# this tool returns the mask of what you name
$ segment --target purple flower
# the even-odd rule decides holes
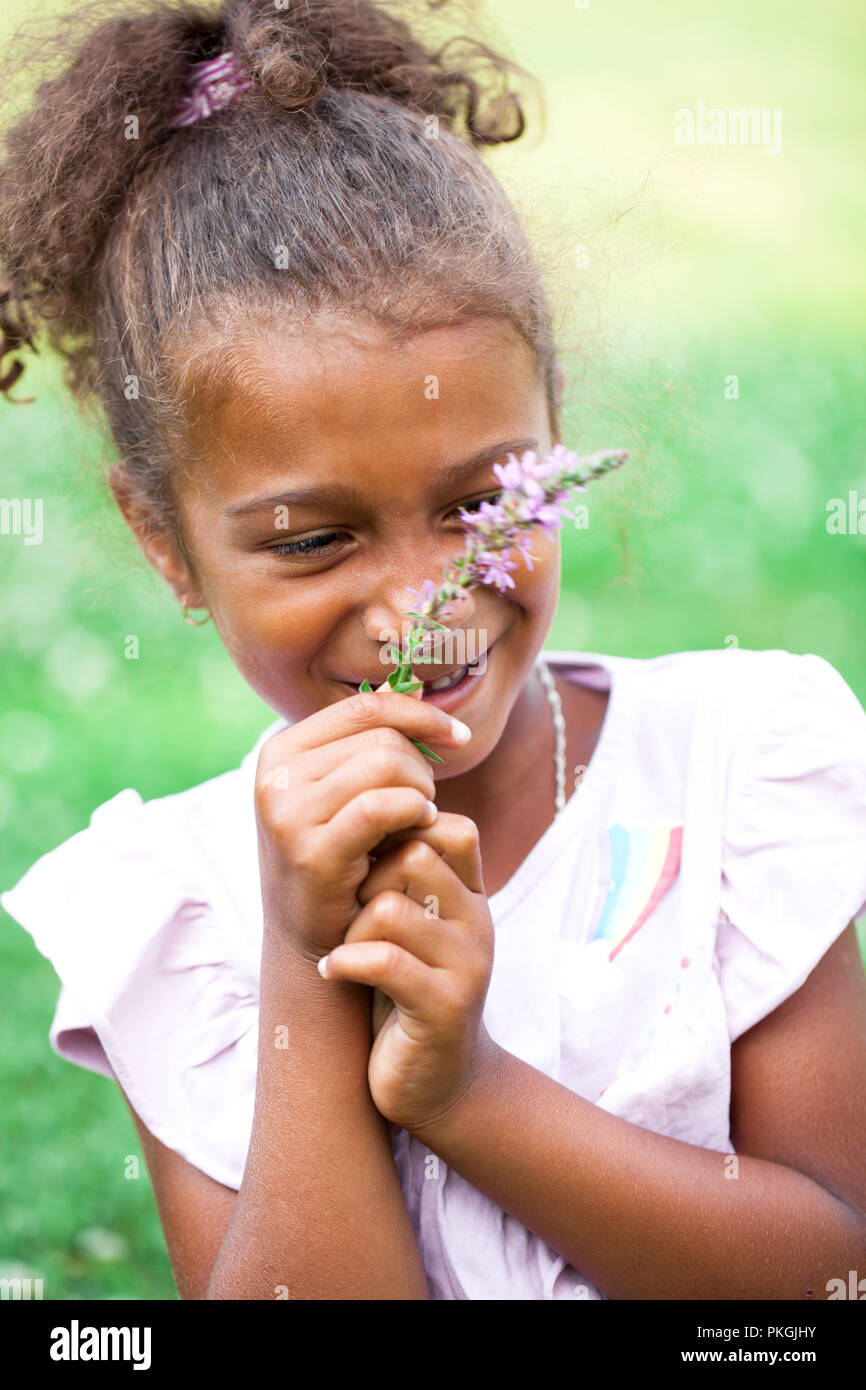
[[[506,465],[494,464],[493,469],[494,474],[505,489],[509,490],[517,490],[521,488],[523,481],[523,469],[514,455],[509,455],[509,461]]]
[[[557,530],[562,526],[562,503],[554,502],[540,507],[536,512],[535,521],[540,524],[548,538],[552,538]]]
[[[543,501],[545,497],[545,489],[532,477],[527,475],[524,479],[521,489],[523,496],[531,501]]]
[[[478,571],[482,583],[497,587],[502,594],[508,588],[515,586],[509,572],[517,568],[517,563],[509,560],[500,554],[484,550],[477,558]]]
[[[515,547],[522,555],[531,573],[534,569],[532,561],[537,558],[532,555],[529,547],[532,543],[531,538],[528,534],[523,533],[516,538],[514,543]]]
[[[476,513],[461,509],[459,514],[465,530],[464,554],[453,559],[446,567],[438,587],[432,580],[425,580],[421,591],[411,588],[407,591],[419,600],[413,632],[416,638],[451,613],[449,605],[477,585],[491,585],[503,594],[516,585],[510,574],[519,566],[509,555],[513,549],[532,571],[531,526],[539,524],[550,539],[562,524],[562,516],[571,491],[586,491],[586,483],[623,464],[627,451],[604,450],[583,458],[559,444],[540,462],[535,451],[527,450],[519,459],[511,453],[505,465],[495,464],[493,471],[503,489],[496,502],[484,500]]]
[[[422,590],[420,591],[408,586],[406,591],[419,600],[419,610],[423,605],[427,604],[433,599],[436,592],[436,586],[433,580],[427,579],[423,582]]]
[[[545,461],[548,471],[544,476],[550,476],[553,472],[562,473],[572,471],[578,461],[578,457],[575,451],[567,450],[561,443],[555,445]]]
[[[461,509],[460,514],[461,521],[467,526],[485,534],[490,533],[493,528],[501,527],[506,520],[506,510],[502,503],[483,500],[477,512],[471,512]]]

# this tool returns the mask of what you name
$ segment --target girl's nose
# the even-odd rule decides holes
[[[381,590],[375,599],[366,605],[363,616],[364,631],[368,638],[380,645],[391,642],[402,648],[407,641],[415,620],[407,616],[408,611],[413,609],[418,602],[401,582],[385,591]],[[463,598],[450,601],[447,614],[437,619],[445,625],[447,632],[436,631],[426,639],[427,660],[448,661],[445,654],[449,633],[467,624],[475,613],[476,605],[472,592],[467,592]],[[413,587],[420,587],[420,580]]]

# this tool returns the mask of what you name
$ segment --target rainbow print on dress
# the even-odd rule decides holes
[[[621,949],[640,929],[674,881],[680,866],[683,826],[661,824],[628,828],[616,822],[600,838],[599,894],[588,938],[589,942],[604,939],[610,943],[609,960],[613,961]]]

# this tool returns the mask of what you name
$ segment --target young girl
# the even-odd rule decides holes
[[[547,300],[522,227],[478,150],[522,132],[520,104],[501,96],[486,120],[476,79],[369,0],[277,7],[268,0],[227,0],[217,12],[174,3],[87,20],[69,56],[11,128],[0,178],[0,238],[7,350],[42,327],[66,358],[76,394],[102,402],[120,455],[109,480],[128,524],[184,611],[206,609],[238,670],[278,717],[234,771],[146,803],[129,787],[95,810],[88,827],[44,856],[2,898],[63,982],[49,1040],[60,1056],[117,1080],[139,1128],[180,1296],[211,1299],[822,1299],[851,1269],[866,1274],[866,987],[852,921],[866,905],[866,715],[842,677],[823,658],[777,650],[692,651],[645,660],[543,648],[558,599],[559,545],[540,530],[506,593],[479,587],[451,624],[480,660],[438,651],[419,695],[357,691],[386,680],[382,657],[417,587],[463,547],[459,511],[498,494],[493,465],[559,444],[562,383]],[[511,65],[484,50],[500,78]]]

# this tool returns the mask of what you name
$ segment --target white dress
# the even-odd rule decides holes
[[[501,1046],[595,1104],[641,1127],[729,1154],[730,1044],[797,990],[849,921],[866,909],[866,713],[837,670],[817,655],[737,649],[687,652],[642,660],[584,652],[547,652],[544,657],[570,679],[612,692],[597,747],[565,806],[508,882],[488,900],[495,928],[495,959],[483,1018],[489,1034]],[[81,1066],[117,1079],[146,1125],[165,1144],[223,1185],[240,1188],[249,1143],[255,1094],[262,915],[252,794],[258,749],[285,721],[275,722],[236,769],[179,793],[144,802],[127,788],[95,810],[89,826],[41,858],[0,901],[53,963],[62,985],[49,1037],[55,1052]],[[551,1247],[468,1183],[405,1130],[391,1125],[394,1158],[434,1299],[600,1299],[599,1291]]]

